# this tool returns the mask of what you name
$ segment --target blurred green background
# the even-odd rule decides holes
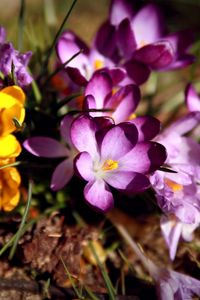
[[[51,43],[52,39],[68,10],[73,0],[24,0],[25,6],[24,37],[23,50],[35,50],[36,47],[44,48]],[[109,9],[110,0],[101,0],[97,1],[89,0],[78,0],[68,21],[66,24],[65,28],[71,28],[87,42],[90,42],[100,24],[105,20]],[[168,25],[171,30],[175,30],[190,27],[194,28],[195,33],[200,37],[200,23],[199,19],[200,11],[200,0],[155,0],[151,1],[143,0],[132,0],[132,1],[137,9],[145,3],[153,2],[159,4],[162,8],[167,19]],[[17,48],[18,24],[18,19],[20,8],[21,0],[0,0],[0,24],[6,27],[9,41],[10,39]]]

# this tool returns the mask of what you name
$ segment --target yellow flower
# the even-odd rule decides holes
[[[1,166],[1,161],[4,160],[17,157],[20,153],[21,152],[21,148],[20,144],[16,138],[16,137],[10,134],[9,135],[2,137],[0,137],[0,164]]]
[[[14,125],[13,118],[18,119],[19,123],[23,123],[25,116],[25,111],[24,107],[25,99],[25,95],[23,91],[20,87],[16,86],[10,86],[5,88],[0,91],[0,136],[5,136],[16,130],[15,123]]]
[[[7,167],[9,168],[1,169],[0,172],[0,210],[9,211],[13,210],[17,205],[19,201],[20,197],[19,187],[21,182],[21,178],[19,173],[16,168],[12,167]]]

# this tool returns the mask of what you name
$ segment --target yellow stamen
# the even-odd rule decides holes
[[[146,44],[148,43],[143,40],[141,40],[139,44],[140,47],[144,47],[146,45],[148,45]]]
[[[132,120],[136,118],[138,116],[134,113],[132,113],[128,118],[128,120]]]
[[[104,64],[102,60],[98,59],[97,58],[94,62],[94,69],[96,70],[100,69],[104,67]]]
[[[173,192],[181,191],[183,188],[183,186],[169,179],[165,178],[164,182],[165,180],[165,182],[168,186]]]
[[[111,160],[113,159],[109,159],[105,161],[102,167],[103,172],[104,171],[108,171],[113,170],[118,168],[118,162],[116,161]]]

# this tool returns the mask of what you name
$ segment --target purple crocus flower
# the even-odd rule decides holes
[[[107,112],[90,112],[90,115],[94,117],[103,116],[107,116],[112,117],[116,124],[121,122],[126,121],[131,117],[131,115],[135,110],[139,102],[140,98],[140,92],[139,88],[135,85],[128,85],[121,88],[115,93],[113,95],[113,84],[111,79],[109,75],[105,72],[98,72],[100,73],[95,73],[87,85],[85,90],[84,109],[107,109]],[[109,109],[111,110],[109,113]]]
[[[157,141],[166,147],[168,155],[166,162],[167,166],[177,173],[174,173],[157,171],[149,178],[156,193],[156,197],[158,204],[166,215],[170,218],[172,214],[177,218],[176,227],[171,233],[167,232],[167,227],[162,224],[162,226],[165,230],[163,232],[164,237],[170,249],[170,255],[171,259],[174,259],[178,241],[181,236],[181,229],[186,224],[190,224],[194,231],[199,223],[200,217],[200,189],[198,184],[200,177],[200,146],[196,141],[189,137],[185,137],[184,134],[191,130],[199,123],[200,117],[200,112],[193,112],[178,120],[156,138]],[[182,238],[185,239],[186,235],[182,234]]]
[[[70,137],[70,127],[73,120],[72,116],[67,115],[62,119],[60,127],[60,131],[62,139],[68,144],[65,146],[56,140],[48,137],[32,137],[26,140],[23,144],[24,148],[35,156],[51,158],[57,158],[61,157],[65,158],[56,168],[53,173],[51,180],[51,189],[55,191],[61,189],[69,182],[72,177],[74,173],[73,164],[73,160],[77,152],[72,143]]]
[[[140,91],[138,87],[134,84],[130,84],[120,88],[114,93],[112,92],[115,88],[110,77],[107,73],[102,71],[102,72],[95,73],[88,83],[85,89],[85,98],[83,102],[83,109],[106,109],[109,111],[90,112],[89,115],[93,117],[107,116],[112,118],[116,124],[123,122],[128,121],[135,125],[138,130],[138,138],[140,141],[149,140],[153,139],[160,131],[160,122],[156,119],[150,116],[143,116],[137,117],[134,113],[135,109],[136,109],[140,99]]]
[[[133,65],[137,62],[148,66],[154,70],[166,70],[180,68],[192,63],[194,61],[194,57],[187,52],[192,43],[192,34],[188,31],[183,31],[167,35],[167,32],[163,16],[160,10],[156,5],[150,4],[146,5],[136,13],[133,10],[128,0],[123,1],[119,0],[113,0],[110,11],[110,22],[116,29],[117,41],[121,54],[127,59],[125,66],[128,71],[129,67],[129,64]]]
[[[32,80],[31,76],[26,69],[32,54],[30,51],[23,54],[20,53],[16,50],[14,48],[12,44],[5,41],[5,31],[1,26],[0,29],[0,71],[6,76],[10,74],[12,69],[12,64],[13,62],[15,75],[18,83],[21,87],[24,87],[30,84]]]
[[[122,68],[116,67],[114,62],[110,59],[104,56],[96,49],[95,44],[89,49],[87,45],[79,38],[75,34],[70,31],[65,31],[61,36],[58,41],[56,49],[57,49],[57,54],[59,59],[61,63],[65,63],[66,61],[70,60],[70,58],[81,50],[83,50],[83,53],[81,53],[75,58],[66,66],[66,70],[68,74],[73,81],[79,85],[86,85],[89,79],[90,79],[94,72],[98,71],[99,69],[103,69],[108,72],[112,79],[115,84],[124,79],[126,73]]]
[[[190,224],[184,223],[180,221],[177,217],[170,215],[172,216],[162,216],[161,219],[161,230],[166,243],[169,249],[170,259],[174,260],[176,253],[178,245],[178,243],[180,239],[188,242],[192,241],[193,237],[193,231],[199,226],[200,222],[199,219],[196,223]]]
[[[130,236],[124,227],[119,224],[116,224],[117,228],[122,235],[128,243],[132,249],[137,255],[154,280],[155,282],[158,299],[163,300],[190,300],[194,296],[200,296],[200,281],[192,277],[163,267],[161,268],[154,264],[154,262],[147,258],[135,242]]]
[[[74,145],[80,152],[75,161],[75,166],[78,174],[88,182],[84,190],[84,195],[87,202],[94,207],[104,212],[110,210],[113,206],[113,197],[109,186],[113,187],[121,191],[132,193],[141,192],[149,187],[149,180],[146,175],[158,168],[164,161],[166,157],[165,150],[161,145],[153,142],[138,142],[138,132],[136,126],[127,122],[116,125],[110,125],[103,129],[99,129],[99,121],[97,125],[96,120],[88,116],[81,116],[74,121],[71,128],[71,138]]]

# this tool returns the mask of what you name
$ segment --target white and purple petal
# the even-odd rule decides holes
[[[138,132],[135,126],[131,124],[127,123],[122,123],[120,124],[115,126],[108,130],[104,137],[102,141],[100,152],[101,152],[101,157],[102,161],[106,161],[108,159],[117,160],[124,156],[127,153],[134,147],[137,142],[138,134]]]
[[[138,47],[140,47],[145,44],[148,44],[153,43],[160,39],[163,35],[165,31],[165,27],[162,14],[158,7],[152,4],[151,4],[144,6],[137,14],[133,19],[131,23],[132,30],[133,30]]]
[[[88,182],[84,189],[84,196],[87,202],[94,208],[100,211],[105,212],[106,212],[112,209],[114,205],[114,203],[113,196],[109,189],[108,185],[106,184],[104,180],[101,179],[90,182]]]
[[[96,108],[104,108],[104,103],[106,96],[108,96],[112,91],[112,81],[109,75],[105,72],[96,72],[90,80],[86,87],[85,92],[85,96],[90,95],[91,95],[94,97],[96,104]]]
[[[133,172],[127,172],[123,170],[120,166],[118,170],[111,171],[110,174],[106,174],[105,181],[111,186],[119,190],[121,190],[127,193],[134,193],[143,191],[150,187],[150,183],[148,179],[145,175],[138,173],[131,171]]]
[[[75,167],[76,173],[80,176],[85,180],[88,181],[92,181],[95,179],[94,174],[94,170],[93,161],[89,153],[87,152],[81,152],[75,159]]]
[[[134,14],[133,6],[131,2],[126,0],[113,0],[111,3],[111,5],[109,14],[109,18],[112,25],[119,25],[121,21],[122,21],[126,18],[131,19]]]
[[[91,117],[84,115],[83,115],[74,120],[72,124],[71,129],[71,140],[74,145],[80,152],[84,152],[85,151],[89,153],[93,157],[94,157],[98,154],[97,144],[96,140],[95,135],[97,128],[97,126],[95,122]]]
[[[128,153],[122,157],[119,161],[120,167],[121,165],[121,170],[128,171],[132,171],[141,173],[146,174],[154,171],[160,167],[164,162],[166,158],[166,150],[161,144],[153,142],[140,142],[142,143],[137,143],[135,147]]]
[[[139,102],[140,98],[140,92],[139,88],[135,85],[128,85],[124,87],[123,87],[117,92],[107,101],[106,106],[107,107],[113,108],[112,107],[116,110],[112,113],[112,117],[115,121],[116,124],[123,122],[128,120],[129,116],[134,112]]]

